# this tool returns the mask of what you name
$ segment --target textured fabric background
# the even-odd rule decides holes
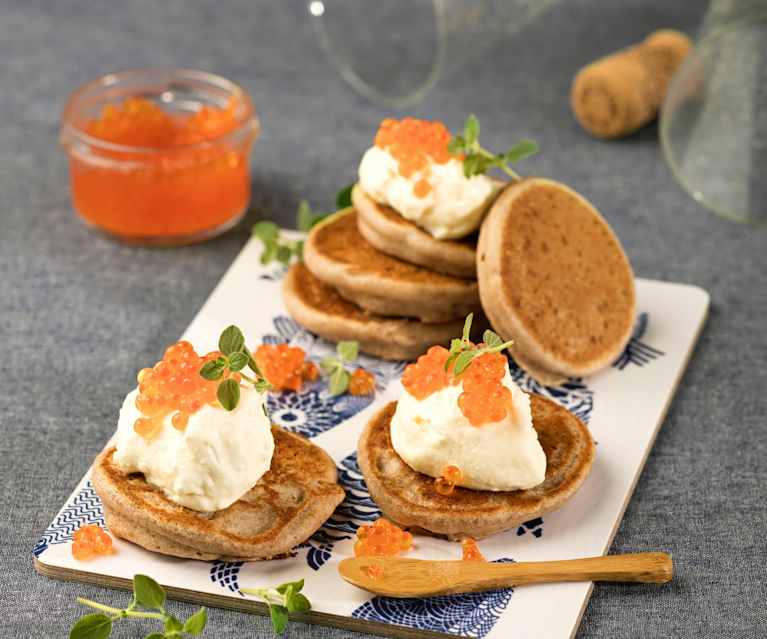
[[[316,207],[328,207],[336,188],[350,180],[380,118],[392,114],[357,97],[328,64],[312,32],[303,2],[121,0],[117,2],[4,0],[0,6],[0,460],[0,637],[61,637],[83,611],[73,600],[80,594],[113,604],[127,601],[124,593],[51,581],[33,572],[30,550],[111,432],[124,394],[133,386],[136,368],[156,359],[184,329],[248,237],[249,222],[261,215],[291,225],[298,200],[306,195]],[[696,31],[705,10],[703,1],[568,0],[512,38],[498,43],[470,68],[443,78],[413,114],[443,119],[455,129],[472,110],[501,143],[530,135],[544,149],[523,170],[566,181],[596,204],[619,233],[638,275],[701,285],[712,294],[711,316],[617,534],[612,552],[667,548],[677,562],[674,582],[663,587],[598,585],[584,617],[579,637],[763,637],[767,633],[766,590],[767,358],[767,234],[720,220],[699,207],[675,183],[661,156],[654,124],[626,140],[607,143],[589,138],[574,122],[566,98],[571,77],[586,61],[638,40],[660,25]],[[56,144],[59,115],[68,92],[80,84],[112,69],[164,64],[215,70],[251,90],[265,130],[253,154],[254,214],[234,232],[201,246],[171,250],[146,250],[119,246],[87,231],[70,209],[65,158]],[[212,609],[209,637],[270,636],[269,623],[261,618]],[[288,637],[350,637],[351,633],[292,623]],[[115,637],[141,636],[136,624],[122,624]],[[173,610],[187,615],[192,607],[174,603]]]

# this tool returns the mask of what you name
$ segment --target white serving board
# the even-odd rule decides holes
[[[270,413],[277,424],[310,437],[336,460],[347,498],[326,525],[290,558],[252,563],[203,562],[165,557],[116,539],[117,554],[87,562],[73,560],[70,545],[73,530],[85,523],[103,523],[102,506],[85,476],[33,550],[38,571],[49,576],[125,588],[136,571],[153,576],[177,598],[253,612],[264,612],[265,608],[240,593],[237,588],[274,584],[303,577],[314,609],[303,620],[392,636],[433,636],[434,632],[479,638],[529,637],[565,639],[575,634],[593,585],[589,583],[553,584],[422,600],[379,599],[346,583],[336,574],[338,561],[353,554],[354,529],[380,515],[367,493],[354,458],[357,438],[370,414],[400,394],[399,377],[404,365],[362,356],[360,364],[376,373],[378,388],[375,398],[329,397],[322,381],[301,391],[269,396]],[[639,279],[637,283],[638,309],[637,328],[625,353],[613,366],[586,380],[573,380],[558,388],[542,388],[518,369],[512,368],[513,376],[523,388],[554,398],[585,420],[598,444],[594,468],[577,495],[559,511],[478,543],[488,560],[553,560],[606,554],[706,317],[710,296],[694,286]],[[201,353],[215,348],[221,329],[233,322],[242,328],[250,345],[266,341],[287,341],[302,346],[316,362],[335,346],[313,336],[290,320],[283,305],[280,290],[283,268],[260,265],[261,242],[249,241],[184,334]],[[417,535],[411,557],[435,559],[460,559],[460,544]],[[152,362],[135,362],[136,370]]]

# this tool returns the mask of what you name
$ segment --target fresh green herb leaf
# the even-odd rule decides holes
[[[289,620],[288,611],[286,606],[270,604],[269,607],[269,612],[275,634],[280,634],[284,632],[287,626]]]
[[[138,605],[148,609],[153,609],[163,611],[166,598],[163,588],[153,579],[145,575],[135,574],[133,580],[133,587],[135,600]]]
[[[268,264],[275,259],[278,247],[276,241],[273,242],[265,243],[264,248],[260,260],[263,265]]]
[[[345,393],[349,385],[350,375],[346,369],[342,367],[337,367],[330,376],[328,388],[331,396],[337,396]]]
[[[473,322],[473,313],[469,313],[466,318],[465,321],[462,333],[462,342],[466,343],[469,342],[472,322]]]
[[[463,155],[463,168],[464,174],[467,178],[484,174],[491,168],[498,168],[517,181],[521,178],[518,173],[508,166],[531,156],[539,150],[535,142],[525,139],[508,149],[506,153],[494,154],[481,146],[479,140],[480,127],[479,122],[475,115],[471,114],[467,118],[464,127],[463,135],[455,135],[448,144],[448,152],[455,156]]]
[[[250,359],[248,354],[240,351],[231,354],[228,358],[229,366],[229,370],[233,372],[237,372],[245,368],[248,364]]]
[[[301,231],[308,232],[316,222],[315,217],[307,200],[303,199],[299,204],[297,211],[297,228]]]
[[[269,221],[258,221],[252,228],[251,233],[260,239],[266,244],[274,243],[278,240],[280,231],[279,226],[273,222]]]
[[[205,627],[207,622],[207,610],[203,607],[187,619],[183,626],[183,632],[187,633],[194,636],[201,634]]]
[[[238,383],[233,379],[226,379],[219,384],[217,390],[217,399],[225,410],[230,411],[234,410],[239,403],[240,395],[240,388]]]
[[[468,367],[476,356],[477,351],[473,350],[466,350],[458,355],[455,361],[454,371],[456,375],[461,375]]]
[[[354,185],[354,183],[352,183],[343,188],[337,192],[336,197],[336,208],[339,210],[347,208],[352,206],[352,200],[351,196]]]
[[[226,367],[226,361],[222,358],[206,362],[201,368],[199,372],[200,376],[209,381],[214,381],[221,378]]]
[[[513,164],[529,157],[537,153],[539,149],[537,143],[531,140],[525,139],[519,142],[508,150],[504,156],[505,163]]]
[[[338,367],[339,363],[337,359],[334,356],[330,355],[322,359],[319,364],[321,371],[327,375],[332,374],[334,370]]]
[[[281,594],[285,594],[290,587],[296,593],[300,592],[304,585],[304,578],[294,582],[287,582],[280,585],[275,588],[276,591]]]
[[[497,347],[503,344],[503,340],[495,333],[492,330],[486,329],[483,334],[483,342],[489,347]]]
[[[69,639],[105,639],[110,636],[112,629],[112,620],[104,614],[95,613],[83,616],[74,624],[70,631]]]
[[[342,362],[351,363],[358,357],[359,349],[359,343],[356,341],[340,341],[337,345],[337,353]]]
[[[261,378],[256,381],[254,386],[258,393],[262,393],[272,389],[272,385],[265,379]]]
[[[279,245],[276,250],[275,257],[278,261],[284,265],[288,265],[290,262],[294,254],[294,246]]]
[[[449,351],[452,354],[458,354],[462,349],[464,342],[464,340],[457,338],[453,338],[451,341],[451,345]]]
[[[245,338],[240,329],[234,325],[229,325],[222,333],[218,341],[219,350],[226,355],[242,351],[245,345]]]
[[[311,605],[307,597],[300,593],[295,593],[287,603],[287,607],[289,612],[303,612],[307,611],[311,609]]]
[[[168,614],[165,619],[164,628],[166,633],[172,633],[182,631],[184,624],[173,616]]]
[[[479,137],[480,127],[478,119],[474,114],[470,114],[467,118],[464,127],[463,135],[465,140],[465,146],[470,149],[474,147],[478,143]]]

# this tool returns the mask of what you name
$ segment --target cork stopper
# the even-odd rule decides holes
[[[580,124],[593,135],[603,138],[616,138],[630,134],[654,118],[662,102],[672,76],[692,47],[690,39],[683,33],[668,29],[654,31],[642,42],[599,59],[580,70],[573,81],[570,98],[572,108]]]

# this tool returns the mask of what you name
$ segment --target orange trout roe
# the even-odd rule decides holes
[[[137,408],[142,414],[134,424],[134,431],[149,441],[159,433],[164,417],[172,412],[172,425],[178,430],[185,430],[190,416],[207,404],[214,404],[217,400],[216,394],[219,381],[209,381],[199,375],[200,368],[208,361],[216,359],[222,355],[216,351],[200,357],[188,341],[180,341],[168,347],[161,361],[152,368],[144,368],[138,373],[139,392],[135,403]],[[225,375],[239,381],[240,377],[238,373],[230,374]]]
[[[394,557],[411,549],[413,540],[412,535],[395,525],[385,518],[379,518],[371,525],[359,527],[356,533],[358,540],[355,544],[354,551],[356,557],[377,556]]]
[[[468,367],[458,377],[454,374],[452,368],[446,371],[445,366],[450,353],[442,346],[433,346],[413,364],[407,365],[402,378],[402,383],[407,392],[417,399],[422,400],[434,393],[450,385],[462,382],[463,390],[458,400],[459,408],[473,426],[479,426],[486,423],[502,420],[512,409],[512,398],[510,390],[502,383],[506,369],[506,358],[500,353],[485,353],[475,358]]]
[[[435,480],[435,489],[440,495],[447,496],[451,495],[453,493],[455,486],[462,478],[463,474],[460,468],[454,465],[449,465],[444,468],[440,477]]]
[[[371,373],[361,368],[357,368],[351,375],[348,389],[350,394],[359,396],[362,395],[369,395],[373,393],[375,389],[375,376]]]
[[[462,541],[462,561],[487,561],[479,549],[476,542],[473,538],[467,538]]]
[[[319,371],[314,363],[305,361],[306,354],[303,349],[283,344],[263,344],[255,351],[254,358],[261,373],[275,390],[288,390],[299,391],[305,381],[315,381],[319,375]]]
[[[366,567],[366,571],[367,575],[372,579],[378,579],[382,577],[384,572],[383,567],[379,564],[372,564]]]
[[[97,525],[85,525],[76,530],[73,535],[72,554],[75,559],[82,561],[86,561],[102,555],[114,554],[116,552],[113,546],[112,539],[109,534]]]
[[[407,391],[417,399],[422,400],[434,393],[457,381],[450,371],[445,371],[445,365],[450,353],[442,346],[432,346],[425,354],[420,356],[415,363],[407,366],[402,377],[402,384]]]
[[[446,164],[451,158],[448,148],[452,135],[443,123],[426,121],[410,117],[399,120],[388,118],[383,120],[375,137],[374,145],[388,151],[398,162],[400,174],[407,179],[419,172],[420,178],[416,183],[413,190],[416,197],[423,198],[433,189],[429,181],[430,173],[430,163]]]

